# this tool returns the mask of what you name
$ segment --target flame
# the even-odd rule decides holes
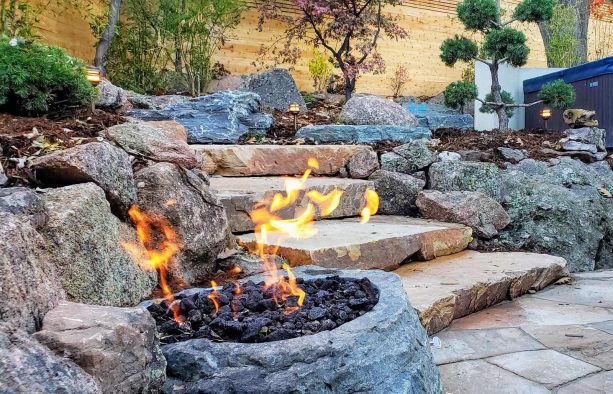
[[[311,190],[307,192],[307,197],[319,206],[319,209],[322,216],[328,216],[339,206],[343,191],[336,189],[325,195],[315,190]]]
[[[217,283],[215,281],[211,281],[212,292],[208,295],[208,298],[213,302],[215,309],[215,315],[217,315],[219,310],[219,303],[217,299],[219,295],[219,294],[216,288],[217,287]]]
[[[302,193],[306,189],[305,184],[313,170],[319,169],[319,164],[315,158],[309,158],[307,162],[308,168],[300,178],[285,178],[285,193],[276,193],[272,199],[260,201],[250,215],[255,227],[255,234],[257,249],[267,273],[265,283],[266,287],[276,286],[279,291],[273,293],[274,300],[278,303],[279,299],[284,300],[292,296],[297,297],[298,307],[288,307],[286,313],[294,312],[303,304],[306,294],[298,285],[295,277],[287,263],[283,265],[287,278],[279,275],[274,256],[283,240],[289,238],[301,239],[311,237],[318,233],[314,225],[317,209],[321,216],[329,216],[339,206],[343,191],[335,189],[326,194],[313,190],[308,190],[305,194],[309,201],[305,208],[296,213],[292,219],[284,219],[277,212],[283,209],[295,206]],[[272,243],[277,246],[268,246]]]
[[[156,270],[159,276],[160,286],[169,307],[172,310],[174,318],[177,322],[181,322],[181,318],[171,290],[167,282],[167,272],[170,266],[174,261],[175,254],[180,250],[181,246],[177,236],[167,219],[158,215],[148,214],[141,211],[135,204],[127,211],[135,225],[138,242],[122,242],[121,245],[131,257],[142,269],[150,271]]]
[[[368,223],[371,217],[377,213],[379,206],[379,196],[374,190],[368,189],[365,195],[366,202],[366,206],[362,209],[361,214],[362,219],[359,223],[364,224]]]

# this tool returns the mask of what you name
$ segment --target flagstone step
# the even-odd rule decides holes
[[[270,198],[276,193],[284,192],[284,177],[211,177],[211,188],[216,191],[222,203],[226,209],[231,231],[237,233],[253,231],[253,224],[248,213],[253,210],[255,204],[263,199]],[[305,183],[305,190],[316,190],[325,195],[336,188],[343,191],[339,206],[328,218],[336,218],[353,217],[359,215],[365,204],[365,194],[367,189],[374,189],[374,183],[370,181],[341,178],[311,177]],[[305,191],[301,191],[294,207],[276,213],[281,217],[287,219],[295,217],[296,213],[301,211],[307,206],[309,199],[305,196]],[[318,213],[317,219],[321,219]]]
[[[413,307],[419,311],[421,322],[429,334],[435,333],[450,325],[453,320],[487,308],[505,300],[515,298],[531,290],[540,290],[562,277],[567,275],[565,258],[542,254],[511,252],[483,253],[472,251],[465,251],[460,253],[425,262],[418,262],[405,265],[395,271],[400,277]]]
[[[351,269],[377,269],[392,270],[397,268],[402,264],[413,259],[426,260],[459,252],[465,249],[472,239],[472,230],[465,226],[397,216],[374,216],[368,224],[361,225],[358,218],[325,220],[316,223],[317,234],[311,238],[301,239],[285,239],[280,242],[274,232],[269,234],[269,242],[264,246],[267,253],[275,252],[288,260],[292,266],[313,265],[328,268]],[[251,253],[256,251],[255,234],[246,234],[238,236],[239,243],[248,248]]]
[[[282,175],[302,175],[307,168],[307,162],[309,158],[315,158],[319,163],[319,168],[312,172],[316,175],[336,175],[348,163],[349,159],[359,151],[372,149],[363,145],[190,145],[202,159],[202,169],[211,175],[232,176],[259,176]]]

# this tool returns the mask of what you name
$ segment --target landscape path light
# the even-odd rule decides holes
[[[544,120],[545,129],[547,129],[547,125],[548,121],[552,116],[552,111],[550,108],[544,107],[539,113],[540,117]]]
[[[297,103],[290,103],[288,107],[288,112],[293,115],[294,119],[294,130],[297,131],[297,117],[300,112],[300,105]]]

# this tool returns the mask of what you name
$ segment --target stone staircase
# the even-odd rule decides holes
[[[202,158],[203,167],[211,176],[211,187],[216,191],[227,211],[231,228],[239,243],[251,251],[255,251],[255,237],[248,213],[256,202],[284,190],[283,176],[302,175],[309,157],[315,157],[319,162],[318,176],[310,178],[306,184],[307,190],[314,189],[326,194],[335,187],[344,191],[340,205],[335,212],[324,220],[317,214],[317,234],[311,238],[279,240],[274,233],[270,234],[266,249],[275,251],[290,262],[291,266],[314,265],[328,268],[351,269],[375,269],[392,270],[401,277],[405,290],[430,335],[445,328],[454,320],[533,290],[539,290],[565,275],[565,260],[554,256],[525,253],[482,253],[465,250],[472,239],[472,230],[466,226],[401,216],[375,216],[365,225],[359,224],[359,214],[364,205],[364,192],[375,185],[370,181],[335,177],[347,164],[352,155],[370,147],[335,145],[301,146],[294,145],[282,146],[248,145],[234,146],[196,145],[192,146]],[[283,211],[281,217],[290,218],[309,202],[303,192],[299,197],[295,208]]]

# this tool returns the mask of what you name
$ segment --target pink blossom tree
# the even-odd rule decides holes
[[[380,73],[384,71],[386,65],[377,50],[378,42],[383,35],[395,40],[407,38],[409,34],[397,24],[398,18],[383,12],[384,6],[397,6],[402,4],[404,0],[292,0],[293,4],[299,9],[299,13],[288,12],[286,3],[279,0],[265,0],[257,3],[260,11],[259,28],[261,32],[265,20],[273,20],[285,23],[287,27],[282,38],[268,48],[264,47],[262,53],[272,53],[278,63],[294,64],[302,56],[297,44],[302,41],[317,48],[322,47],[329,52],[334,63],[342,72],[345,83],[345,97],[348,101],[354,91],[358,75],[367,72]]]

